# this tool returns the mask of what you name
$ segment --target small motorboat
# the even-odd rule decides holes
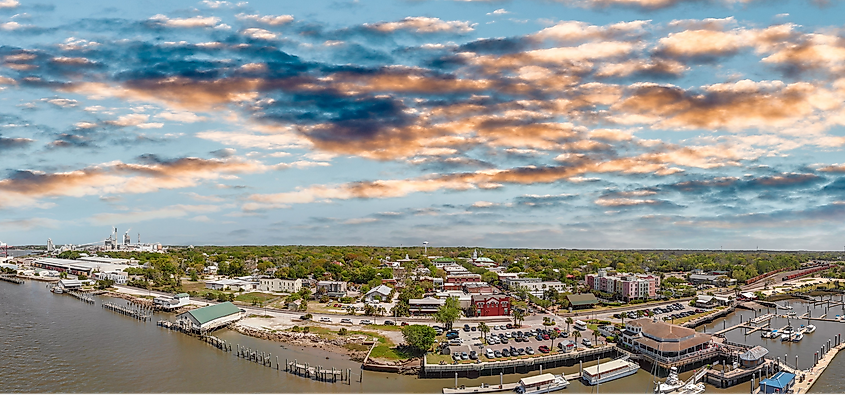
[[[807,325],[805,333],[812,333],[816,330],[816,326],[815,326],[811,324],[809,325]]]

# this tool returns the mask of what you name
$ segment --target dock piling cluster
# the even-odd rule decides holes
[[[12,283],[17,284],[19,285],[24,283],[24,281],[13,276],[0,276],[0,280]]]
[[[148,308],[138,307],[133,307],[125,306],[106,302],[108,303],[103,303],[102,307],[108,310],[139,320],[143,321],[147,321],[151,319],[152,314],[152,310]]]
[[[85,302],[89,304],[95,304],[95,301],[92,294],[88,292],[66,291],[65,293],[70,295],[79,300]]]

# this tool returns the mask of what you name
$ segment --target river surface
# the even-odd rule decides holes
[[[193,337],[156,327],[155,320],[174,318],[169,314],[157,314],[153,321],[141,322],[101,308],[101,301],[124,303],[121,299],[100,297],[95,305],[86,304],[70,296],[50,294],[43,282],[27,281],[23,286],[0,281],[0,392],[51,393],[398,393],[440,393],[442,388],[455,386],[455,379],[421,379],[411,376],[361,371],[359,363],[349,361],[345,356],[309,348],[297,347],[249,337],[227,330],[218,331],[214,335],[229,342],[292,360],[341,369],[352,369],[352,385],[324,383],[292,375],[237,358],[234,354],[221,351]],[[602,393],[652,393],[652,375],[641,369],[636,375],[602,384],[598,390]],[[782,346],[790,356],[800,349],[802,359],[812,349],[842,324],[815,323],[820,328],[800,344],[772,346],[773,353],[783,353]],[[824,383],[828,376],[842,379],[845,362],[841,357],[836,359],[815,388],[827,392],[841,392],[845,385],[840,379]],[[706,393],[748,393],[751,383],[743,383],[731,388],[719,389],[709,386]],[[458,385],[498,384],[499,378],[487,376],[476,379],[458,379]],[[596,388],[574,381],[563,393],[597,393]],[[552,373],[573,373],[579,371],[577,366],[543,370]],[[504,383],[517,382],[523,375],[504,375]],[[744,335],[729,333],[728,338],[741,341]],[[740,318],[738,313],[727,318],[727,325]],[[722,325],[721,320],[709,325],[708,332]],[[753,334],[747,340],[759,342],[759,335]],[[693,372],[685,372],[680,378],[688,378]]]

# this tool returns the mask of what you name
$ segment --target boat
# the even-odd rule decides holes
[[[816,326],[815,326],[811,324],[809,325],[807,325],[805,333],[810,334],[808,333],[812,333],[816,330]]]
[[[587,384],[592,385],[600,384],[606,382],[631,375],[637,372],[640,367],[637,363],[620,359],[584,368],[582,372],[582,378]]]
[[[763,330],[765,331],[761,331],[761,338],[770,338],[774,335],[773,331],[769,330]]]
[[[794,334],[793,335],[791,339],[792,342],[798,342],[802,340],[804,336],[803,333],[799,332]]]
[[[62,287],[58,286],[55,286],[50,289],[52,293],[61,294],[64,292]]]
[[[692,395],[705,393],[705,387],[704,383],[689,383],[684,385],[681,389],[675,392],[675,394]]]
[[[788,326],[783,329],[783,331],[781,335],[781,341],[788,341],[791,337],[793,333],[793,328],[790,326]]]
[[[563,375],[555,375],[548,373],[539,375],[522,378],[518,383],[514,391],[519,394],[538,394],[554,392],[565,388],[569,385],[569,381],[566,380]]]
[[[513,392],[517,385],[516,383],[511,383],[496,385],[492,386],[483,382],[480,386],[474,387],[467,387],[462,385],[456,388],[442,388],[442,394],[482,394],[506,392]]]
[[[663,383],[659,383],[656,390],[656,393],[661,394],[666,394],[681,388],[685,384],[678,378],[678,367],[672,366],[668,377]]]

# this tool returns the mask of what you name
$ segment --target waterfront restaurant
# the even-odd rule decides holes
[[[628,322],[621,335],[622,344],[637,352],[658,360],[666,362],[674,361],[697,354],[697,353],[710,347],[713,337],[707,334],[699,333],[692,329],[667,323],[650,318],[643,318]]]

